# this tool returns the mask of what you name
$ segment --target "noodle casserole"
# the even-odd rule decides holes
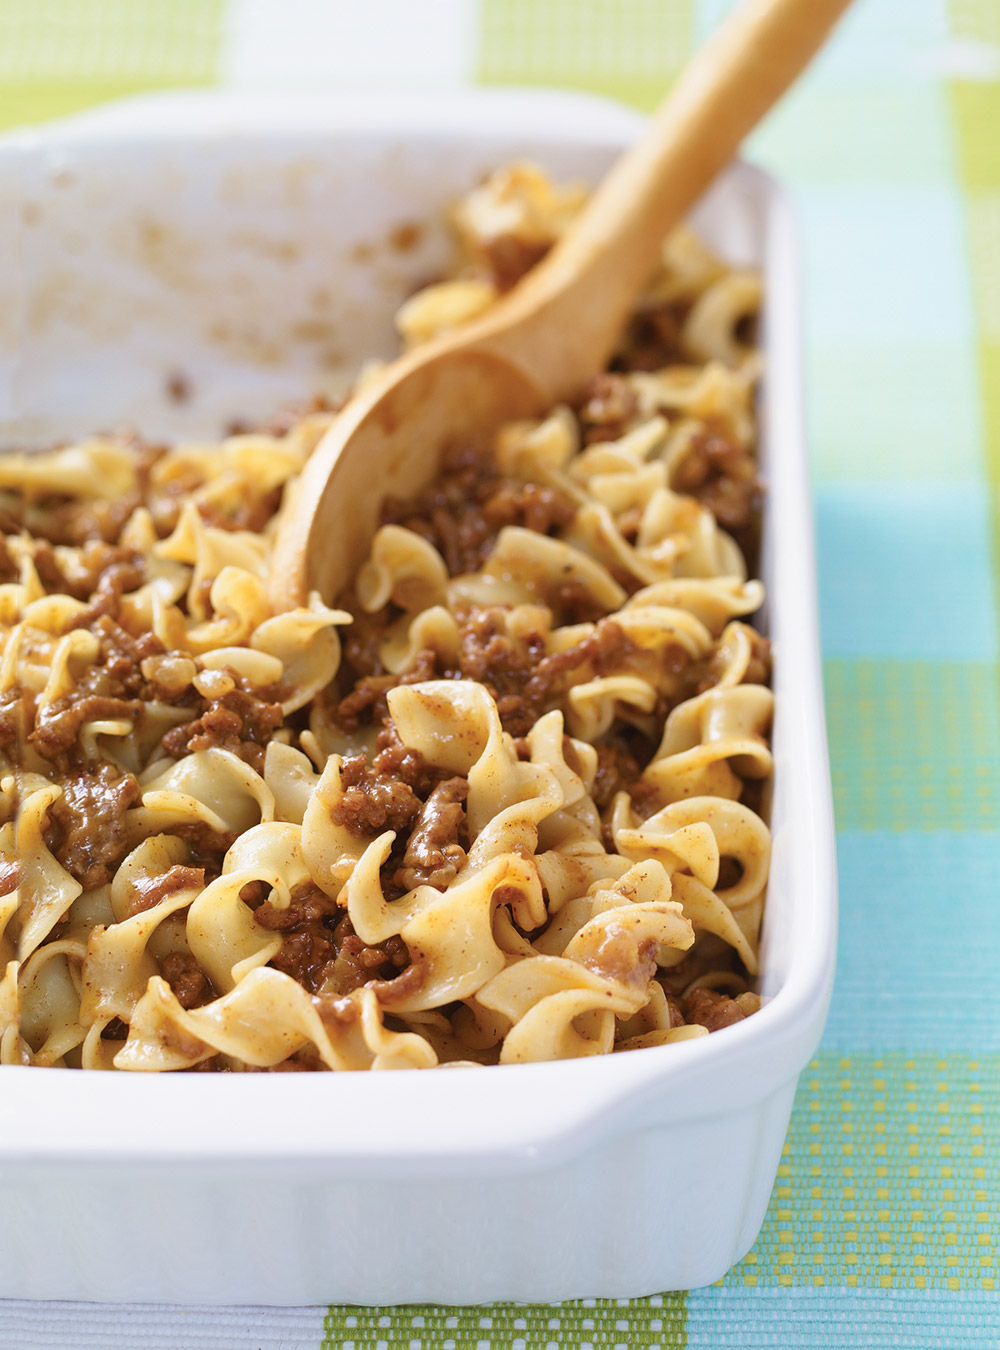
[[[31,1296],[271,1301],[538,1298],[683,1287],[717,1277],[750,1244],[763,1213],[798,1072],[817,1040],[832,971],[833,865],[798,394],[787,215],[764,178],[741,167],[717,187],[692,222],[673,233],[611,361],[569,406],[444,449],[436,476],[406,499],[380,483],[381,523],[349,590],[282,611],[269,597],[269,557],[296,477],[349,391],[333,379],[268,381],[275,354],[206,324],[227,365],[217,382],[194,361],[138,350],[120,402],[141,432],[66,432],[66,410],[13,409],[0,466],[0,751],[0,1178],[25,1216],[1,1292]],[[558,240],[632,122],[599,102],[470,96],[461,132],[431,103],[406,137],[353,107],[354,129],[323,130],[306,102],[271,137],[244,112],[241,131],[206,137],[199,118],[232,126],[225,100],[181,98],[172,138],[220,188],[219,219],[245,241],[262,163],[287,163],[261,256],[297,259],[312,245],[300,217],[308,170],[339,137],[345,162],[364,162],[382,244],[344,241],[407,347],[482,313]],[[169,1175],[162,1242],[192,1226],[182,1214],[238,1205],[249,1234],[264,1217],[290,1254],[268,1259],[237,1233],[214,1254],[200,1241],[173,1283],[93,1269],[79,1250],[40,1276],[37,1252],[58,1206],[57,1172],[101,1233],[134,1222]],[[126,127],[111,113],[36,134],[39,150],[111,181],[163,134],[155,98]],[[183,267],[163,252],[201,208],[193,188],[149,243],[156,164],[134,185],[136,256],[166,294],[184,286]],[[383,1186],[406,1210],[379,1272],[359,1258]],[[226,412],[230,430],[208,441],[166,424],[209,415]],[[583,1218],[588,1193],[603,1226],[631,1227],[611,1253]],[[365,328],[342,366],[391,352]],[[668,1190],[683,1216],[683,1237],[658,1231]],[[531,1236],[488,1218],[525,1204]],[[43,307],[29,301],[33,347],[45,348]],[[531,1257],[556,1241],[567,1250],[557,1269]],[[555,110],[548,136],[528,135],[541,105]],[[89,357],[121,341],[109,322]],[[266,387],[240,402],[256,362]],[[446,1068],[445,1074],[322,1072]],[[326,383],[311,404],[287,395]],[[87,390],[80,406],[109,425]]]
[[[752,989],[771,841],[761,809],[772,766],[769,643],[744,621],[764,598],[746,563],[756,559],[760,503],[753,396],[760,361],[739,330],[755,323],[761,294],[757,274],[727,268],[684,227],[665,240],[662,260],[611,363],[584,388],[578,404],[446,450],[440,475],[413,501],[386,497],[370,553],[340,609],[322,602],[276,613],[267,592],[271,544],[300,467],[335,410],[211,444],[161,448],[112,437],[0,460],[3,769],[0,856],[4,963],[0,1063],[124,1070],[362,1069],[549,1060],[670,1044],[732,1024],[760,1006]],[[454,277],[420,290],[398,314],[403,336],[418,343],[489,304],[547,251],[584,200],[582,191],[555,187],[534,164],[497,169],[452,210],[464,257]]]

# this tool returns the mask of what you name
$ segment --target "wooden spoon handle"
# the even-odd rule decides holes
[[[742,141],[808,63],[851,0],[745,0],[693,58],[651,120],[648,132],[611,170],[565,238],[483,323],[496,337],[483,343],[516,363],[519,348],[531,352],[530,376],[551,401],[573,397],[583,377],[604,366],[635,298],[655,266],[665,236],[736,152]],[[541,340],[526,342],[525,322]]]

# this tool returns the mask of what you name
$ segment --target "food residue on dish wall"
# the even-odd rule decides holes
[[[412,251],[422,243],[426,233],[424,225],[411,221],[399,224],[388,234],[388,241],[391,248],[396,252],[403,253]]]
[[[165,391],[168,401],[176,405],[184,404],[190,401],[192,394],[192,387],[189,379],[183,372],[175,371],[168,373],[165,384]]]

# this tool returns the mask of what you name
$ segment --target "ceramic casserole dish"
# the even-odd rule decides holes
[[[822,696],[811,514],[804,444],[795,228],[787,202],[767,175],[740,164],[727,173],[695,212],[694,225],[726,259],[761,268],[765,291],[761,458],[767,488],[762,574],[769,598],[760,622],[775,649],[773,856],[764,923],[760,1012],[700,1040],[584,1060],[430,1073],[110,1074],[0,1067],[0,1296],[39,1299],[281,1304],[443,1302],[638,1295],[711,1283],[745,1254],[759,1232],[779,1161],[798,1077],[821,1036],[834,967],[836,891],[832,812]],[[231,418],[265,417],[284,401],[343,385],[363,358],[393,352],[391,316],[400,299],[443,266],[449,247],[438,225],[445,205],[498,163],[530,156],[557,178],[597,179],[642,123],[621,107],[581,96],[517,91],[471,91],[415,102],[404,98],[271,100],[223,93],[150,96],[2,140],[0,154],[0,446],[40,445],[129,422],[151,437],[215,433]]]

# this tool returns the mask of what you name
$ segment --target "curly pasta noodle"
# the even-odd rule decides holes
[[[770,841],[766,820],[771,704],[768,645],[746,622],[764,598],[753,565],[760,492],[754,465],[757,357],[749,335],[761,295],[756,276],[727,269],[684,230],[672,234],[609,371],[595,378],[578,406],[503,428],[492,444],[450,447],[438,479],[413,501],[390,500],[350,595],[275,614],[265,584],[284,494],[336,412],[321,406],[272,429],[163,450],[115,436],[0,461],[0,1063],[124,1070],[374,1069],[536,1061],[663,1045],[703,1035],[751,1014]],[[403,340],[416,343],[480,311],[546,252],[583,198],[521,164],[498,172],[461,202],[454,217],[463,255],[453,276],[411,298],[399,315]]]

